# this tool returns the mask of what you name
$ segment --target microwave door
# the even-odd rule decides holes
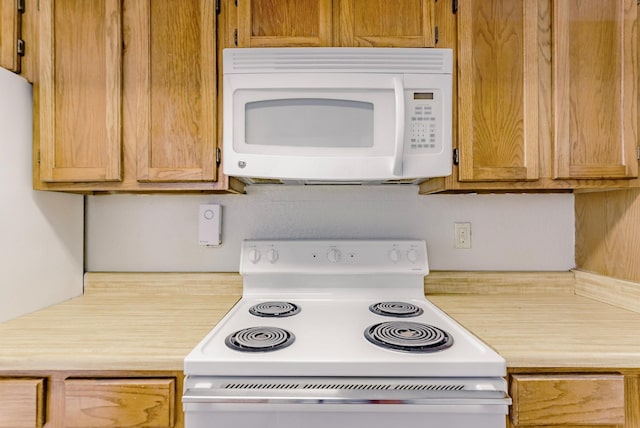
[[[228,175],[299,180],[381,180],[402,177],[402,164],[404,148],[405,95],[402,75],[359,75],[316,74],[309,73],[285,75],[239,75],[225,76],[228,92],[233,96],[224,98],[225,112],[232,111],[232,115],[225,115],[224,129],[225,171]]]

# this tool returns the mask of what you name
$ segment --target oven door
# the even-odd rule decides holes
[[[508,406],[511,402],[505,391],[506,385],[503,379],[422,379],[418,380],[396,379],[328,379],[310,378],[306,379],[266,378],[242,379],[191,378],[187,377],[183,402],[186,428],[201,428],[213,426],[221,428],[253,428],[257,426],[287,428],[300,427],[313,428],[365,426],[369,428],[385,428],[407,424],[428,428],[504,428]]]

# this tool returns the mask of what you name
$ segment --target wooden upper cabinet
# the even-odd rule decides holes
[[[121,104],[122,51],[121,24],[121,0],[68,0],[62,1],[40,0],[39,23],[39,107],[38,111],[40,152],[40,179],[46,182],[107,181],[120,180],[121,176],[122,119]]]
[[[638,16],[636,0],[553,0],[553,65],[555,121],[554,125],[555,151],[555,177],[583,179],[596,178],[620,178],[635,177],[639,174],[636,148],[638,141],[638,53],[637,44]]]
[[[382,47],[433,47],[435,42],[433,19],[433,0],[327,0],[238,0],[238,29],[237,38],[239,47],[309,46]]]
[[[18,44],[21,33],[21,12],[18,8],[18,0],[0,0],[0,67],[16,72],[21,72],[21,60],[18,48]]]
[[[458,11],[458,140],[460,153],[459,181],[508,181],[535,180],[539,177],[538,152],[538,58],[537,33],[537,2],[526,0],[469,0],[460,3]]]
[[[238,0],[238,21],[237,46],[242,47],[308,46],[332,46],[332,0]]]
[[[339,18],[338,29],[340,46],[403,47],[433,47],[435,43],[435,37],[433,21],[434,11],[434,0],[398,0],[394,1],[382,0],[337,0]]]
[[[187,181],[214,181],[216,172],[216,27],[215,3],[210,0],[166,0],[158,1],[144,0],[135,2],[130,6],[132,11],[139,19],[140,25],[135,28],[128,47],[127,59],[125,103],[127,116],[132,118],[125,128],[127,139],[133,139],[137,148],[137,180],[144,182]]]

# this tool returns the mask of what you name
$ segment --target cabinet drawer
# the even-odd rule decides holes
[[[0,428],[38,428],[43,426],[44,421],[43,414],[44,404],[43,389],[43,379],[4,379],[0,378]]]
[[[65,428],[121,427],[147,427],[152,426],[158,428],[173,427],[175,416],[175,378],[127,378],[125,379],[66,379],[65,384]]]
[[[511,418],[514,426],[563,425],[623,425],[625,421],[624,404],[624,377],[620,375],[595,375],[513,375],[511,383],[511,394],[513,401],[511,412]]]

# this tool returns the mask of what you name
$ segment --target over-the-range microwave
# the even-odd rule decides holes
[[[246,182],[321,183],[417,183],[426,178],[450,175],[452,168],[451,123],[452,51],[448,49],[422,48],[249,48],[245,49],[224,49],[223,54],[223,168],[226,175],[243,178]]]

